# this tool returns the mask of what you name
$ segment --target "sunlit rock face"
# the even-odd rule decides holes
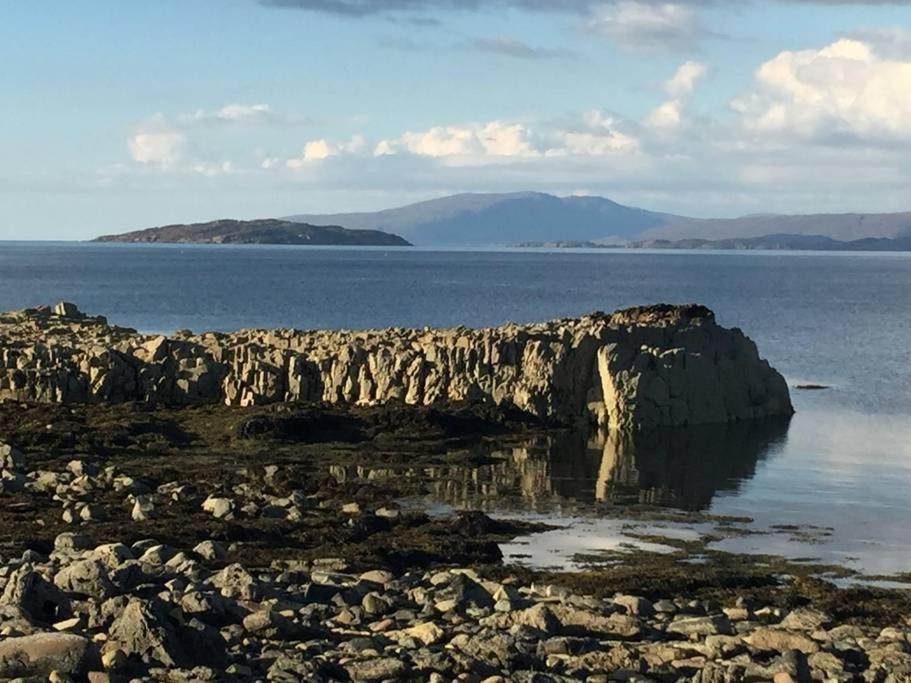
[[[758,355],[755,344],[739,330],[717,326],[713,313],[703,306],[652,306],[529,325],[508,325],[485,329],[388,329],[361,331],[246,330],[234,333],[179,334],[172,338],[139,334],[132,330],[110,326],[104,318],[84,316],[70,303],[0,315],[0,399],[66,403],[158,402],[177,405],[220,401],[239,406],[292,401],[313,401],[367,405],[397,402],[421,406],[478,400],[514,406],[548,422],[589,421],[607,429],[627,431],[673,426],[749,420],[793,413],[786,381]]]

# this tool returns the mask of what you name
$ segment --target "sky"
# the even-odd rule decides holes
[[[674,0],[160,0],[0,1],[0,239],[76,239],[177,222],[382,209],[459,192],[545,191],[560,195],[595,194],[643,208],[696,216],[790,213],[911,211],[911,0]]]

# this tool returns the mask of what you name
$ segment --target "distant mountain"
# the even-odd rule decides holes
[[[407,241],[394,234],[376,230],[353,230],[333,225],[320,226],[284,220],[270,219],[243,221],[225,219],[206,223],[170,225],[95,238],[95,242],[166,243],[245,244],[311,245],[344,245],[400,247],[411,246]]]
[[[865,238],[858,240],[843,241],[817,235],[799,235],[777,234],[751,238],[735,238],[716,240],[692,239],[673,240],[653,239],[622,243],[561,241],[553,242],[530,242],[515,244],[519,248],[609,248],[654,249],[755,250],[802,250],[825,251],[911,251],[911,237],[887,238]]]
[[[760,214],[731,219],[701,219],[656,212],[625,206],[601,197],[558,197],[541,193],[521,192],[504,194],[461,194],[372,213],[291,216],[287,220],[311,223],[333,223],[352,228],[381,230],[397,234],[420,246],[471,246],[515,244],[525,242],[584,242],[617,243],[659,239],[674,241],[685,239],[715,240],[752,238],[779,235],[823,237],[844,241],[872,238],[894,238],[911,237],[911,212],[890,214],[843,214],[795,216]]]
[[[523,241],[544,241],[558,239],[581,240],[595,240],[608,236],[623,238],[636,237],[648,229],[662,226],[670,216],[624,206],[600,197],[557,197],[541,193],[524,192],[505,194],[462,194],[372,213],[290,216],[287,220],[307,222],[328,222],[352,228],[375,229],[393,232],[420,246],[464,246],[503,245]]]

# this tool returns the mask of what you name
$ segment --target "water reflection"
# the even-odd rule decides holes
[[[610,502],[627,502],[633,498],[641,503],[675,507],[690,510],[706,509],[719,492],[737,491],[743,482],[753,477],[758,462],[785,444],[790,418],[749,424],[721,426],[705,426],[656,432],[636,437],[609,435],[604,442],[595,492],[595,500]]]
[[[758,462],[785,443],[789,420],[776,420],[749,424],[684,428],[639,435],[569,431],[538,437],[514,446],[488,445],[478,448],[469,459],[471,466],[459,463],[417,468],[335,468],[332,473],[339,479],[404,476],[421,480],[435,500],[457,507],[493,510],[512,508],[535,510],[560,508],[573,503],[650,504],[698,511],[708,507],[717,493],[735,490],[754,475]]]

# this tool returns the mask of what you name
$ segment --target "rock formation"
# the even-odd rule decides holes
[[[623,430],[749,420],[793,413],[786,381],[758,355],[755,344],[739,330],[722,328],[706,307],[658,305],[530,325],[510,324],[490,329],[390,329],[367,331],[244,330],[234,333],[178,333],[172,338],[139,334],[133,330],[109,325],[103,317],[87,317],[71,304],[62,303],[53,308],[42,307],[0,315],[0,399],[60,403],[115,403],[138,401],[180,405],[220,401],[239,406],[292,401],[371,405],[392,402],[424,406],[479,399],[516,407],[546,421],[569,422],[585,419],[605,428]]]

